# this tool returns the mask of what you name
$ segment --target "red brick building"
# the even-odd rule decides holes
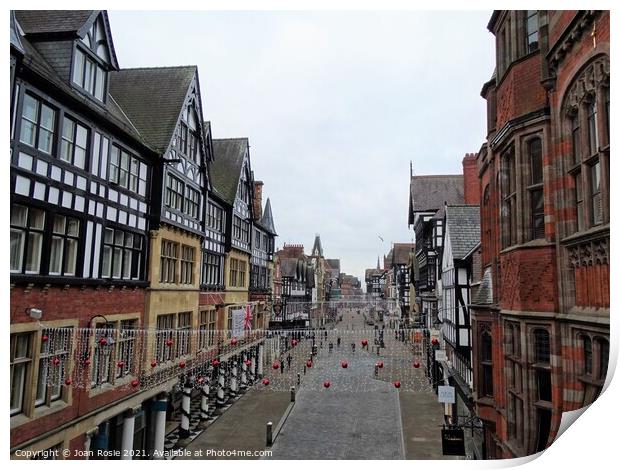
[[[472,300],[475,400],[486,431],[487,458],[508,458],[536,453],[549,446],[555,438],[563,411],[573,410],[591,403],[600,393],[606,376],[609,346],[609,13],[596,11],[494,11],[487,28],[496,36],[497,64],[492,78],[483,86],[481,94],[487,101],[488,135],[477,157],[481,202],[482,277],[477,295]]]

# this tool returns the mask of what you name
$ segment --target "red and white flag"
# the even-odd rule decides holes
[[[252,306],[248,303],[245,308],[244,325],[244,329],[248,330],[252,330],[252,322],[253,318],[252,311]]]

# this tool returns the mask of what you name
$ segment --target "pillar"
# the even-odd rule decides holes
[[[91,449],[91,441],[93,437],[97,435],[99,431],[99,427],[96,427],[86,432],[85,437],[84,445],[85,455],[85,459],[89,460],[89,457]]]
[[[218,366],[217,374],[218,380],[216,399],[217,406],[221,408],[225,405],[224,390],[225,385],[224,364],[220,363]]]
[[[201,421],[206,422],[209,417],[209,401],[210,385],[208,380],[205,381],[200,390],[201,394]]]
[[[182,394],[181,413],[181,421],[179,431],[179,439],[185,439],[189,438],[190,434],[190,429],[189,429],[191,413],[191,396],[192,388],[190,382],[185,382]]]
[[[257,348],[253,347],[250,352],[250,359],[251,363],[248,369],[247,376],[248,383],[251,384],[256,380],[256,361],[255,357],[257,353]]]
[[[164,459],[164,449],[166,429],[166,414],[168,402],[168,393],[163,393],[154,399],[152,406],[152,409],[155,414],[154,421],[154,425],[155,427],[154,432],[153,455],[152,454],[153,459]]]
[[[263,361],[264,347],[264,343],[260,343],[258,347],[258,357],[257,361],[258,363],[257,368],[257,372],[258,378],[262,378],[263,376]]]
[[[136,409],[130,409],[125,412],[123,421],[122,434],[122,441],[121,453],[120,460],[132,460],[131,450],[133,450],[133,446],[135,423]]]
[[[247,375],[247,371],[248,367],[246,364],[247,357],[247,353],[245,350],[242,354],[241,361],[241,382],[240,386],[241,390],[243,390],[247,389],[248,384]]]
[[[238,394],[238,357],[234,356],[231,360],[232,361],[231,368],[230,387],[229,385],[230,395],[231,398],[235,398]]]

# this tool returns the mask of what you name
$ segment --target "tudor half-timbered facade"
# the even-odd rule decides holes
[[[76,448],[89,440],[87,432],[113,414],[98,407],[124,398],[140,403],[140,396],[114,386],[126,384],[141,373],[141,365],[129,350],[125,356],[126,367],[119,370],[110,366],[109,359],[123,353],[114,345],[100,349],[93,339],[78,338],[77,329],[105,324],[114,325],[120,336],[144,325],[145,288],[148,278],[150,212],[152,208],[151,188],[158,152],[142,137],[109,93],[109,81],[119,71],[106,11],[16,11],[11,14],[11,57],[14,68],[11,111],[11,215],[10,220],[11,326],[11,449]],[[89,357],[90,368],[75,362],[78,344]],[[82,388],[71,387],[72,381],[85,381]]]

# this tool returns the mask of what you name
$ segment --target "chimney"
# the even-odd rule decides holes
[[[480,205],[480,182],[477,169],[476,156],[474,153],[467,153],[462,161],[464,181],[463,179],[464,189],[464,203],[470,205]]]
[[[254,193],[253,206],[254,220],[257,221],[262,218],[262,193],[263,181],[254,181]]]

